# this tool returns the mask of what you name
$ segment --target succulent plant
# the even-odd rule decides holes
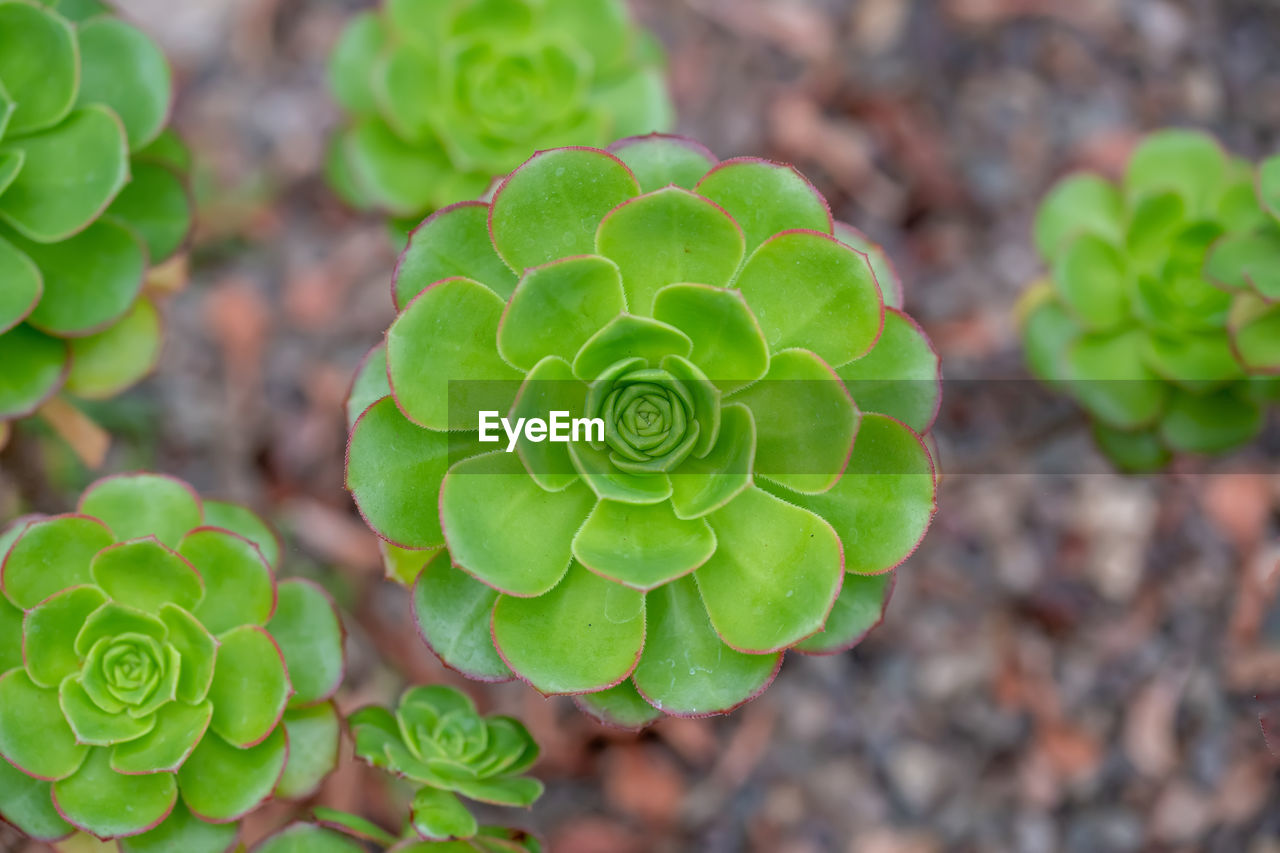
[[[67,0],[42,5],[31,0],[0,0],[0,282],[0,364],[0,442],[8,431],[5,422],[30,415],[60,389],[91,400],[113,396],[136,382],[152,368],[160,351],[161,323],[155,306],[144,290],[149,267],[173,257],[185,242],[193,217],[185,183],[186,151],[166,126],[172,101],[171,73],[159,48],[144,32],[110,15],[100,3]]]
[[[662,53],[655,40],[630,22],[623,0],[386,0],[381,9],[356,15],[334,49],[330,67],[331,89],[351,119],[332,141],[328,165],[329,180],[339,194],[356,207],[378,209],[416,222],[425,213],[453,202],[479,196],[493,177],[506,174],[535,150],[567,145],[601,145],[622,136],[669,129],[674,118],[661,71]]]
[[[440,210],[415,230],[399,262],[393,293],[399,315],[357,376],[348,412],[359,413],[349,441],[347,484],[365,520],[386,542],[391,574],[414,584],[415,610],[423,636],[446,664],[476,679],[523,679],[545,694],[575,694],[591,713],[625,725],[643,725],[661,712],[695,715],[729,711],[768,687],[786,650],[826,654],[849,647],[879,621],[895,570],[921,541],[936,507],[933,462],[924,442],[940,401],[939,364],[926,336],[905,313],[885,254],[850,227],[834,224],[824,198],[794,168],[750,157],[722,162],[688,139],[655,135],[624,140],[609,149],[569,148],[537,153],[503,182],[490,202],[466,202]],[[528,419],[559,411],[601,419],[601,433],[566,443],[520,438],[513,452],[479,440],[480,411]]]
[[[78,829],[103,839],[116,838],[125,853],[179,850],[189,853],[224,851],[235,837],[234,821],[274,794],[291,798],[309,794],[336,763],[339,722],[331,701],[343,673],[343,637],[337,614],[325,593],[308,580],[274,580],[279,547],[264,523],[244,507],[199,499],[186,484],[161,475],[111,476],[89,487],[74,514],[21,520],[0,539],[0,816],[35,838],[54,839]]]
[[[497,805],[529,807],[544,790],[539,780],[519,775],[535,762],[540,750],[523,725],[513,718],[501,716],[480,717],[470,699],[453,688],[442,686],[411,687],[402,697],[395,713],[379,706],[368,706],[349,717],[357,756],[419,786],[410,808],[410,827],[419,839],[434,841],[473,839],[481,829],[458,796]]]
[[[1047,279],[1030,290],[1022,306],[1022,330],[1029,364],[1034,375],[1070,393],[1091,415],[1099,448],[1121,468],[1139,471],[1161,468],[1177,453],[1217,453],[1247,443],[1262,428],[1267,402],[1280,398],[1280,264],[1280,231],[1277,196],[1267,197],[1267,175],[1280,180],[1280,163],[1260,169],[1227,154],[1212,138],[1194,131],[1174,130],[1151,134],[1134,152],[1119,186],[1091,173],[1068,176],[1048,194],[1035,220],[1035,242],[1050,271]]]

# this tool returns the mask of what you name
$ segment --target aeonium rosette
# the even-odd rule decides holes
[[[331,701],[343,672],[343,635],[337,615],[325,592],[307,580],[274,580],[279,546],[264,523],[244,507],[200,499],[180,481],[156,475],[128,475],[103,479],[86,490],[76,514],[34,518],[12,525],[0,542],[0,816],[35,838],[54,839],[79,829],[103,839],[119,838],[123,851],[222,851],[236,836],[234,821],[273,795],[292,797],[309,794],[336,763],[339,720]]]
[[[348,485],[367,522],[386,540],[394,574],[415,583],[416,612],[424,637],[446,663],[478,679],[522,678],[544,693],[576,694],[594,714],[637,725],[662,712],[693,715],[728,711],[766,688],[787,649],[824,654],[851,646],[879,620],[896,569],[920,542],[935,509],[935,476],[924,440],[940,400],[938,361],[921,329],[905,314],[884,253],[851,228],[834,224],[822,196],[792,168],[754,158],[717,162],[704,148],[681,138],[652,136],[624,140],[607,151],[579,147],[538,153],[504,181],[490,203],[468,202],[439,211],[415,231],[399,264],[393,292],[401,313],[357,377],[349,413],[360,413],[349,442]],[[510,424],[554,421],[556,412],[586,421],[566,442],[526,429],[515,437],[514,452],[481,440],[482,412],[500,412]]]
[[[670,129],[673,111],[662,72],[662,52],[655,39],[631,22],[624,0],[385,0],[380,9],[354,16],[335,48],[330,65],[331,88],[351,119],[333,140],[328,165],[329,182],[351,204],[414,219],[442,205],[481,194],[493,177],[508,173],[534,150],[572,144],[602,144],[622,136]]]
[[[1037,215],[1034,238],[1049,271],[1046,279],[1029,289],[1020,307],[1022,332],[1030,370],[1040,379],[1073,395],[1092,417],[1097,445],[1118,467],[1136,472],[1160,469],[1177,454],[1212,454],[1237,449],[1263,431],[1267,408],[1280,398],[1280,161],[1258,167],[1226,153],[1213,137],[1181,128],[1150,134],[1134,151],[1118,184],[1094,174],[1070,174],[1049,191]]]
[[[161,349],[161,320],[153,299],[181,275],[181,256],[193,219],[186,183],[188,153],[167,125],[172,104],[172,74],[158,45],[141,30],[111,15],[109,8],[94,0],[37,3],[30,0],[0,0],[0,366],[0,445],[5,442],[11,422],[33,414],[59,391],[87,399],[109,398],[136,383],[152,369]]]

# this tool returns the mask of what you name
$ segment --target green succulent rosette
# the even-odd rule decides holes
[[[673,114],[662,71],[662,53],[655,40],[630,22],[623,0],[386,0],[381,9],[354,17],[333,51],[330,67],[331,89],[350,119],[332,141],[327,169],[331,185],[348,203],[415,221],[433,209],[482,194],[493,178],[510,172],[533,151],[567,145],[602,145],[618,137],[671,129]]]
[[[0,0],[0,283],[0,441],[8,431],[7,422],[29,415],[59,390],[87,399],[109,398],[137,382],[154,367],[161,345],[161,322],[156,307],[143,291],[149,268],[175,256],[185,243],[193,218],[184,175],[187,151],[166,127],[172,102],[171,72],[158,46],[143,31],[110,15],[106,7],[96,2]]]
[[[124,853],[182,850],[186,853],[219,853],[232,845],[236,820],[269,798],[308,796],[336,763],[340,720],[331,701],[344,668],[342,628],[332,602],[318,586],[304,580],[274,580],[279,545],[263,521],[241,506],[199,499],[188,485],[162,475],[111,476],[89,487],[75,514],[21,520],[0,541],[0,816],[34,838],[57,839],[77,829],[103,839],[115,839]]]
[[[470,699],[455,689],[442,686],[413,687],[404,694],[395,713],[376,705],[364,708],[349,717],[358,757],[420,786],[410,806],[410,829],[423,841],[473,840],[482,829],[460,800],[458,796],[495,805],[529,807],[543,792],[542,782],[521,774],[535,762],[540,749],[520,721],[504,716],[481,717]]]
[[[1247,443],[1263,428],[1267,404],[1280,396],[1280,253],[1280,231],[1273,201],[1265,198],[1266,174],[1280,174],[1280,165],[1258,169],[1225,153],[1215,140],[1195,131],[1175,130],[1151,134],[1136,150],[1119,185],[1092,174],[1069,175],[1048,194],[1036,217],[1034,238],[1048,269],[1048,279],[1028,292],[1020,312],[1028,364],[1035,376],[1070,393],[1090,414],[1099,448],[1120,468],[1135,471],[1156,470],[1178,453],[1206,454],[1228,451]]]
[[[539,152],[504,181],[490,202],[468,202],[445,208],[421,223],[400,259],[393,290],[399,316],[356,376],[346,483],[367,523],[385,540],[389,574],[414,585],[414,606],[423,637],[445,663],[477,680],[523,679],[545,694],[574,694],[591,713],[622,725],[643,725],[663,712],[688,716],[726,712],[766,689],[787,650],[824,654],[851,647],[880,619],[895,570],[921,541],[935,510],[936,479],[925,441],[941,397],[938,360],[923,332],[901,309],[885,254],[851,228],[834,225],[824,198],[793,168],[751,157],[721,162],[695,143],[671,136],[626,139],[606,151],[581,147]],[[560,412],[602,420],[601,432],[563,443],[522,437],[512,452],[480,440],[478,413],[488,409],[516,421]]]

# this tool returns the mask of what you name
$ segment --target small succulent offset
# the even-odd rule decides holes
[[[442,686],[413,687],[404,694],[395,713],[375,705],[356,711],[349,719],[358,757],[420,786],[410,806],[410,826],[416,836],[429,841],[470,840],[481,830],[476,820],[459,800],[459,796],[492,804],[528,808],[543,792],[542,782],[520,774],[535,762],[540,749],[520,721],[504,716],[481,717],[470,699],[455,689]]]
[[[351,204],[416,220],[445,204],[479,196],[494,177],[508,173],[535,150],[568,145],[600,145],[622,136],[671,129],[673,113],[662,74],[662,54],[655,40],[631,23],[623,0],[385,0],[383,8],[355,16],[332,53],[330,87],[351,118],[332,143],[328,166],[331,185]]]
[[[1258,169],[1226,154],[1213,139],[1198,132],[1175,130],[1152,134],[1135,150],[1120,186],[1092,174],[1069,176],[1046,197],[1035,222],[1035,242],[1049,269],[1048,279],[1030,290],[1022,306],[1022,330],[1029,364],[1035,376],[1072,394],[1091,415],[1099,448],[1121,469],[1141,471],[1160,469],[1177,453],[1219,453],[1241,446],[1261,431],[1268,402],[1280,399],[1280,228],[1280,158]]]
[[[115,839],[124,853],[179,850],[200,853],[226,850],[237,835],[234,821],[272,796],[295,797],[309,795],[336,763],[340,721],[330,700],[343,674],[343,634],[333,605],[321,588],[302,580],[274,581],[279,544],[262,521],[242,506],[199,499],[186,484],[160,475],[110,476],[85,491],[77,513],[19,521],[0,542],[0,816],[35,838],[56,839],[78,829],[103,839]]]
[[[414,586],[415,609],[423,637],[447,665],[481,680],[523,679],[545,694],[574,694],[589,713],[635,727],[666,713],[692,715],[727,712],[768,687],[787,649],[822,654],[849,648],[880,620],[895,570],[920,542],[935,511],[935,474],[925,440],[940,399],[938,360],[922,330],[900,309],[896,280],[884,254],[852,228],[834,224],[823,196],[791,167],[749,157],[718,163],[705,148],[681,138],[654,135],[623,140],[608,150],[569,148],[537,153],[503,182],[490,202],[465,202],[436,212],[412,234],[393,283],[399,315],[353,385],[347,485],[367,522],[386,542],[390,573]],[[479,440],[480,411],[499,411],[512,423],[560,412],[603,421],[603,433],[555,443],[526,432],[511,452]]]
[[[193,217],[183,174],[188,156],[176,136],[165,130],[172,99],[171,73],[157,45],[140,30],[110,15],[97,0],[64,0],[42,4],[29,0],[0,0],[0,283],[0,444],[11,420],[29,415],[60,389],[91,400],[113,396],[141,379],[153,367],[160,348],[160,318],[144,289],[149,267],[174,256],[185,242]]]
[[[538,839],[520,830],[494,826],[480,827],[456,795],[498,805],[529,806],[542,794],[541,782],[521,775],[538,757],[538,747],[522,724],[506,716],[481,717],[468,697],[451,687],[433,686],[408,689],[395,712],[376,706],[364,707],[349,718],[357,756],[416,785],[405,830],[397,836],[358,816],[327,808],[314,809],[315,822],[293,824],[255,848],[253,853],[362,853],[370,843],[397,853],[472,853],[541,853]]]

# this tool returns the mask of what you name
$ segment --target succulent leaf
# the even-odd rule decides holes
[[[907,426],[886,415],[866,414],[862,420],[857,441],[844,476],[831,489],[819,494],[777,493],[783,498],[817,513],[832,524],[842,537],[844,564],[848,572],[858,574],[878,574],[896,568],[913,552],[923,538],[936,511],[936,491],[934,462],[922,439]],[[856,538],[846,536],[845,531],[862,530],[863,524],[868,528]]]
[[[104,522],[121,541],[154,535],[162,544],[172,548],[177,546],[183,535],[202,521],[202,510],[199,500],[189,486],[173,478],[149,474],[105,478],[87,488],[80,501],[79,512]]]
[[[482,202],[468,200],[436,211],[414,230],[398,262],[393,295],[397,306],[402,308],[430,284],[448,278],[468,278],[486,285],[506,300],[516,285],[516,276],[497,254],[489,234],[488,226],[489,206]]]
[[[543,693],[567,693],[590,692],[613,686],[632,673],[643,645],[645,633],[644,596],[639,592],[601,578],[575,562],[551,591],[537,598],[519,598],[508,595],[499,596],[493,615],[493,636],[499,652],[517,674]]]
[[[565,361],[571,360],[585,343],[611,320],[626,309],[627,300],[618,266],[607,258],[591,255],[566,258],[527,270],[510,295],[497,331],[497,348],[503,359],[520,370],[530,371],[545,357],[556,356]]]
[[[31,778],[4,760],[0,760],[0,815],[20,831],[36,840],[53,841],[71,834],[75,829],[63,820],[54,807],[51,798],[51,782]]]
[[[51,596],[26,614],[18,641],[28,674],[34,683],[43,688],[57,688],[67,676],[78,672],[84,659],[75,649],[76,634],[91,614],[106,602],[106,596],[96,587],[86,585],[71,587]]]
[[[246,748],[237,748],[212,732],[206,735],[176,774],[184,801],[194,815],[208,822],[223,822],[237,819],[255,808],[270,797],[280,780],[286,763],[288,749],[285,728],[279,725],[262,743]]]
[[[643,193],[649,193],[670,185],[692,190],[718,161],[706,147],[689,139],[654,134],[650,136],[633,136],[614,143],[607,149],[630,168]]]
[[[505,362],[493,347],[484,345],[496,337],[504,303],[494,292],[473,280],[457,278],[440,281],[413,299],[387,332],[388,373],[396,402],[409,420],[431,430],[474,429],[475,422],[450,422],[449,412],[475,412],[485,409],[506,410],[515,387],[504,398],[503,383],[519,382],[520,373]],[[448,338],[434,334],[434,330],[447,327],[452,331]]]
[[[167,260],[181,248],[192,225],[191,203],[186,185],[181,175],[169,166],[135,159],[132,166],[132,178],[108,208],[107,215],[123,222],[135,230],[142,239],[153,264]]]
[[[169,113],[172,87],[171,74],[163,54],[148,36],[121,20],[105,16],[86,21],[77,27],[81,58],[81,78],[77,104],[103,104],[114,111],[124,126],[131,149],[141,148],[153,140],[163,128]],[[179,223],[186,211],[184,206],[177,214]]]
[[[708,518],[720,544],[715,554],[695,577],[713,627],[729,647],[761,655],[784,649],[821,629],[839,591],[844,573],[843,549],[835,530],[822,516],[751,487]]]
[[[210,728],[232,745],[244,749],[258,743],[275,729],[282,715],[291,692],[288,674],[282,654],[270,634],[258,626],[242,625],[218,636],[219,644],[213,677],[208,696],[215,706]]]
[[[329,701],[303,708],[291,708],[284,714],[283,723],[288,739],[288,760],[276,790],[276,795],[288,799],[302,799],[314,793],[333,767],[337,765],[341,722],[336,708]]]
[[[697,716],[737,707],[762,692],[772,680],[781,662],[781,653],[747,653],[729,646],[711,625],[696,583],[691,578],[682,578],[652,591],[646,598],[647,617],[654,637],[647,642],[634,674],[635,689],[658,710],[671,715]]]
[[[82,398],[96,400],[112,397],[136,383],[153,369],[160,355],[162,332],[161,318],[153,303],[145,298],[138,300],[128,314],[102,332],[70,339],[71,366],[66,376],[65,391]]]
[[[0,79],[14,108],[2,130],[10,136],[37,131],[54,125],[67,115],[75,101],[80,62],[74,30],[61,16],[48,13],[35,4],[6,0],[0,7]]]
[[[573,539],[573,555],[582,565],[604,577],[643,592],[659,587],[693,571],[707,561],[716,550],[715,534],[704,519],[683,520],[677,517],[669,503],[638,505],[602,500],[594,507]],[[627,530],[627,535],[617,536],[618,530]]]
[[[162,853],[173,850],[181,850],[185,853],[225,853],[233,843],[238,829],[237,824],[211,824],[194,817],[179,798],[169,817],[157,827],[141,834],[119,839],[117,843],[122,853]]]
[[[758,321],[772,352],[793,347],[805,347],[835,367],[865,355],[874,346],[883,326],[884,305],[868,260],[826,233],[794,230],[779,233],[767,239],[747,260],[734,285],[742,292]]]
[[[178,552],[196,568],[205,582],[205,594],[192,612],[210,633],[217,635],[230,629],[246,625],[263,625],[269,620],[276,607],[276,590],[269,567],[260,550],[251,542],[229,531],[217,528],[199,527],[189,532],[178,545]]]
[[[825,655],[847,650],[857,644],[868,632],[882,621],[896,578],[896,574],[856,575],[851,572],[846,575],[839,595],[823,630],[797,644],[796,649],[806,654]]]
[[[627,680],[612,688],[598,692],[575,695],[574,700],[580,710],[606,725],[632,731],[639,731],[662,717],[662,713],[639,694],[632,680]]]
[[[90,566],[90,573],[96,585],[114,601],[147,612],[158,611],[163,604],[172,604],[181,609],[190,610],[203,599],[204,591],[202,578],[186,560],[154,539],[141,539],[114,545],[96,554]]]
[[[83,229],[103,211],[128,180],[127,140],[119,118],[102,105],[90,105],[73,110],[60,124],[26,136],[13,136],[12,129],[0,144],[0,151],[20,153],[23,158],[22,167],[0,198],[0,217],[25,237],[35,242],[50,243],[65,240]]]
[[[744,249],[744,237],[741,229],[731,217],[713,203],[693,192],[675,187],[667,187],[635,198],[613,209],[601,222],[596,237],[595,250],[618,265],[626,295],[626,304],[634,314],[652,316],[655,294],[671,282],[697,282],[720,288],[729,284],[741,261]]]
[[[57,690],[38,687],[23,670],[14,669],[0,677],[0,756],[30,777],[47,780],[68,778],[83,762],[90,749],[77,741],[59,706]]]
[[[559,492],[546,492],[530,477],[516,455],[497,451],[457,463],[448,471],[440,490],[440,516],[451,555],[479,580],[515,595],[535,596],[544,594],[558,583],[569,566],[571,543],[594,500],[588,489],[579,484]]]
[[[477,821],[452,792],[425,786],[415,794],[411,807],[411,820],[414,830],[423,838],[429,840],[445,840],[471,837],[479,830]]]
[[[114,543],[111,532],[100,521],[85,515],[63,515],[35,521],[26,527],[10,547],[0,567],[0,585],[11,602],[24,609],[33,608],[45,599],[66,588],[92,583],[90,568],[95,554]]]
[[[497,252],[512,269],[519,271],[561,258],[594,252],[597,231],[605,215],[640,192],[634,176],[620,160],[604,151],[582,148],[566,148],[540,152],[524,163],[503,182],[494,197],[489,216],[489,225]]]
[[[1175,191],[1189,209],[1197,212],[1207,208],[1226,177],[1228,163],[1223,149],[1212,137],[1196,131],[1167,130],[1147,136],[1131,156],[1125,173],[1124,191],[1132,199],[1167,190]]]
[[[492,611],[499,593],[451,564],[446,551],[440,551],[425,567],[417,577],[413,592],[413,602],[416,619],[425,642],[450,667],[472,678],[484,681],[506,681],[514,677],[493,646],[490,628]]]
[[[253,853],[363,853],[367,849],[357,842],[323,826],[301,823],[295,823],[272,835],[253,848]]]
[[[110,767],[110,749],[93,748],[75,774],[53,783],[52,796],[59,813],[70,823],[83,830],[104,837],[130,836],[153,829],[169,816],[177,801],[178,786],[172,773],[122,775]]]
[[[16,234],[9,234],[9,240],[35,262],[41,270],[44,284],[44,297],[27,318],[30,325],[50,335],[72,337],[99,331],[122,318],[138,297],[142,287],[146,266],[145,248],[134,233],[118,222],[103,218],[61,242],[40,243]]]
[[[194,704],[181,701],[169,703],[158,709],[155,715],[155,725],[143,736],[115,744],[111,757],[111,766],[116,772],[129,775],[163,772],[173,772],[183,765],[206,734],[214,707],[208,700]]]
[[[6,287],[0,294],[0,331],[7,331],[26,317],[39,301],[43,291],[43,283],[40,270],[28,256],[20,251],[11,243],[0,238],[0,274],[6,282]],[[15,158],[9,162],[17,162]]]
[[[296,706],[307,706],[331,698],[343,677],[344,665],[342,628],[331,599],[324,590],[310,581],[289,579],[278,584],[278,601],[276,610],[266,627],[279,646],[286,664],[293,693],[290,704]]]
[[[440,485],[449,466],[450,438],[448,433],[421,429],[403,415],[392,396],[387,396],[370,407],[354,425],[349,443],[347,485],[366,521],[387,540],[406,548],[427,548],[443,546],[444,542],[437,506]],[[393,476],[408,471],[410,476]]]
[[[863,357],[837,368],[836,372],[863,411],[888,415],[902,421],[921,435],[929,431],[936,417],[941,401],[941,361],[921,327],[906,314],[896,309],[887,309],[882,334],[872,351]]]
[[[0,336],[0,355],[7,367],[5,375],[0,378],[0,418],[15,418],[31,414],[46,400],[55,393],[67,375],[70,359],[69,348],[65,342],[42,333],[26,325],[19,325]]]
[[[745,252],[748,257],[770,237],[789,230],[810,230],[826,234],[832,234],[833,222],[828,205],[816,188],[793,167],[754,158],[741,158],[720,163],[705,175],[696,186],[697,193],[720,206],[738,223],[745,235]]]

